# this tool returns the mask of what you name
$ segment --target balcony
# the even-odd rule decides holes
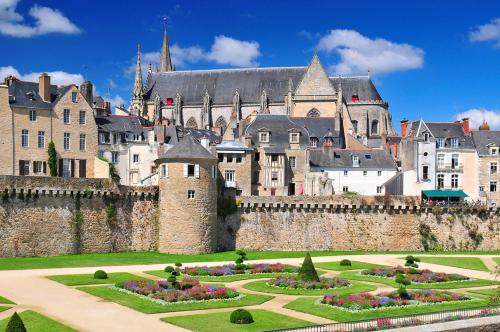
[[[226,179],[225,184],[225,188],[236,188],[236,181],[227,181]]]
[[[437,172],[438,171],[451,172],[463,172],[463,164],[460,163],[456,164],[447,163],[441,164],[438,163],[436,167]]]

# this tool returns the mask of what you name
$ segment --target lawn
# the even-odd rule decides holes
[[[285,308],[315,315],[340,322],[354,321],[384,317],[388,317],[428,313],[448,310],[461,309],[485,306],[489,302],[485,299],[476,299],[468,301],[458,302],[416,306],[405,308],[396,308],[396,307],[362,311],[355,313],[323,305],[317,304],[316,302],[319,298],[300,298],[286,305]]]
[[[492,288],[494,289],[487,289],[475,290],[471,290],[467,291],[468,293],[477,294],[488,296],[491,296],[495,294],[499,290],[496,288]]]
[[[163,264],[179,262],[202,262],[225,261],[234,261],[237,257],[234,251],[228,251],[216,253],[199,255],[191,255],[169,254],[154,252],[132,252],[87,254],[71,255],[44,257],[4,258],[0,258],[0,270],[14,270],[69,267],[108,266],[131,265],[156,264]],[[306,251],[247,251],[247,256],[249,260],[265,259],[288,258],[301,258],[305,256]],[[398,251],[394,252],[360,251],[310,251],[311,256],[333,256],[348,255],[371,254],[423,254],[419,251],[415,252],[406,252]],[[469,252],[465,251],[455,252],[427,252],[424,254],[485,254],[500,255],[500,251],[486,252]]]
[[[19,313],[19,314],[28,332],[34,331],[39,332],[51,332],[55,331],[62,332],[72,332],[77,331],[54,320],[48,318],[36,312],[29,310]],[[4,331],[7,325],[10,317],[0,321],[0,331]]]
[[[497,263],[495,264],[500,265],[500,257],[494,257],[493,260]]]
[[[268,286],[266,280],[261,280],[242,285],[245,289],[266,293],[273,293],[291,295],[310,295],[312,296],[317,295],[330,294],[334,294],[342,296],[360,292],[367,292],[372,291],[377,289],[377,287],[372,285],[365,284],[359,283],[353,283],[351,287],[347,287],[334,289],[313,289],[309,290],[305,289],[283,289],[281,288]]]
[[[0,296],[0,304],[15,304],[15,303],[11,301],[4,297]]]
[[[119,291],[107,286],[95,286],[91,287],[80,287],[77,289],[109,301],[115,302],[141,312],[149,314],[156,313],[210,309],[246,306],[260,304],[270,300],[274,297],[273,296],[246,294],[242,299],[236,300],[216,302],[178,304],[166,305],[162,305],[141,297]]]
[[[5,311],[11,308],[12,307],[5,306],[1,306],[0,304],[0,312]]]
[[[480,279],[474,279],[472,280],[464,281],[433,283],[413,283],[406,288],[413,289],[452,289],[473,287],[486,286],[498,284],[498,282],[488,280]],[[346,272],[342,272],[338,277],[345,278],[351,280],[365,281],[383,284],[396,288],[400,287],[399,286],[394,279],[390,278],[379,277],[366,275],[358,275],[358,271],[350,271]]]
[[[230,312],[194,315],[162,318],[161,320],[193,331],[214,332],[249,331],[263,331],[310,326],[315,324],[288,316],[268,311],[255,309],[257,310],[249,310],[253,317],[255,323],[247,324],[234,324],[230,323]]]
[[[129,280],[148,280],[145,278],[128,273],[120,273],[108,273],[108,279],[94,279],[93,274],[83,274],[61,275],[57,275],[46,277],[52,280],[63,284],[69,286],[85,285],[104,284],[114,284],[118,282],[123,282]]]
[[[490,272],[486,266],[483,261],[479,258],[473,257],[426,257],[418,256],[422,262],[435,264],[448,266],[474,270]]]
[[[256,274],[239,274],[223,276],[191,276],[186,274],[182,274],[179,278],[186,277],[192,277],[197,279],[203,282],[232,282],[241,280],[254,279],[267,278],[271,278],[284,275],[289,276],[296,276],[296,273],[292,274],[292,273],[288,274],[276,273],[260,273]],[[160,270],[155,271],[145,271],[145,273],[166,279],[171,274]]]
[[[340,261],[334,261],[336,262],[317,263],[313,264],[318,268],[330,270],[339,271],[354,270],[367,269],[379,267],[382,267],[383,265],[374,264],[356,261],[351,261],[351,266],[344,266],[340,265]]]

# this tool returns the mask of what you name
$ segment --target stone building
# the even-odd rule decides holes
[[[2,158],[0,165],[0,174],[11,175],[49,176],[49,169],[47,162],[48,156],[47,149],[50,142],[54,142],[57,153],[58,164],[57,168],[58,176],[67,177],[95,177],[94,167],[97,150],[97,130],[92,107],[92,84],[88,82],[83,83],[79,90],[76,85],[60,86],[52,85],[48,74],[41,74],[38,83],[21,81],[12,76],[5,78],[5,84],[0,86],[0,116],[3,120],[0,124],[0,154]]]
[[[159,168],[160,209],[159,220],[159,251],[182,254],[207,253],[217,250],[217,159],[204,147],[194,139],[191,135],[187,135],[177,144],[159,156],[156,162]],[[184,245],[189,242],[189,246]]]
[[[500,174],[499,170],[500,162],[500,131],[490,131],[488,125],[484,123],[479,129],[479,131],[472,131],[472,137],[477,152],[478,162],[478,166],[476,171],[478,174],[478,189],[480,198],[489,205],[498,206],[500,203],[500,192],[499,188],[500,182]]]

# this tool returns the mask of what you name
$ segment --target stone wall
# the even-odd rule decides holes
[[[139,251],[158,250],[158,212],[156,188],[145,189],[117,186],[106,180],[48,178],[36,177],[5,177],[0,177],[1,200],[0,205],[0,257],[57,255],[79,253],[87,253],[135,250]]]

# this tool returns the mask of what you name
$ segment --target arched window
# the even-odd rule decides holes
[[[374,135],[378,135],[379,131],[379,124],[378,120],[373,120],[371,124],[371,134]]]
[[[358,122],[357,120],[353,120],[352,123],[355,134],[356,133],[358,132]]]
[[[219,116],[215,123],[215,126],[214,126],[216,130],[215,131],[222,136],[224,133],[227,127],[227,125],[226,121],[223,116]]]
[[[307,113],[307,117],[320,117],[320,112],[315,108],[312,109]]]
[[[198,128],[198,126],[196,120],[195,121],[194,117],[190,117],[187,122],[186,121],[185,127],[192,128]]]

